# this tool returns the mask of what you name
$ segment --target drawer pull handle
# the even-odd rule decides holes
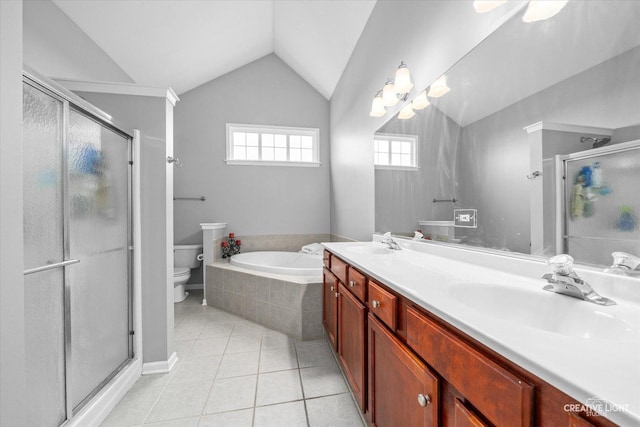
[[[379,301],[375,300],[372,301],[372,306],[373,308],[377,308],[381,305]]]
[[[429,396],[427,395],[422,394],[418,394],[417,399],[420,406],[425,407],[429,404],[430,404],[431,400]]]
[[[352,280],[349,282],[350,287],[354,287],[356,284],[356,282]]]

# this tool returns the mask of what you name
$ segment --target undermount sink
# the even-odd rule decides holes
[[[458,301],[475,311],[507,322],[562,335],[586,339],[623,341],[640,339],[640,309],[627,305],[601,306],[582,300],[542,290],[542,283],[539,288],[478,283],[451,284],[450,292]]]
[[[394,250],[390,249],[382,244],[380,243],[370,243],[366,244],[349,246],[345,248],[346,251],[358,254],[377,255],[385,255],[390,254],[394,252]]]

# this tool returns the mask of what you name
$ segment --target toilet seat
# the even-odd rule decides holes
[[[186,267],[174,267],[174,272],[173,276],[176,277],[189,275],[190,273],[190,269]]]

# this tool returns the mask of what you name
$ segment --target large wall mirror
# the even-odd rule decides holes
[[[640,1],[571,1],[552,19],[530,23],[523,22],[523,8],[443,75],[450,90],[445,95],[428,97],[430,104],[409,119],[391,118],[375,135],[376,162],[388,163],[392,157],[415,156],[415,168],[407,158],[404,166],[377,165],[375,171],[375,231],[411,236],[419,229],[431,240],[541,256],[570,252],[578,262],[611,266],[611,251],[621,251],[640,255],[640,76]],[[410,98],[420,93],[413,88]],[[383,150],[395,152],[387,156]]]

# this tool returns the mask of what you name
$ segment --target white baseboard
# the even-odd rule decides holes
[[[186,290],[197,290],[204,289],[204,285],[202,284],[186,284],[185,286]]]
[[[105,420],[108,415],[135,383],[141,374],[141,363],[140,359],[135,359],[118,373],[85,407],[66,424],[66,427],[75,427],[98,426]]]
[[[143,363],[141,375],[146,375],[166,373],[170,372],[178,361],[177,355],[174,351],[167,361],[163,361],[151,362]]]

